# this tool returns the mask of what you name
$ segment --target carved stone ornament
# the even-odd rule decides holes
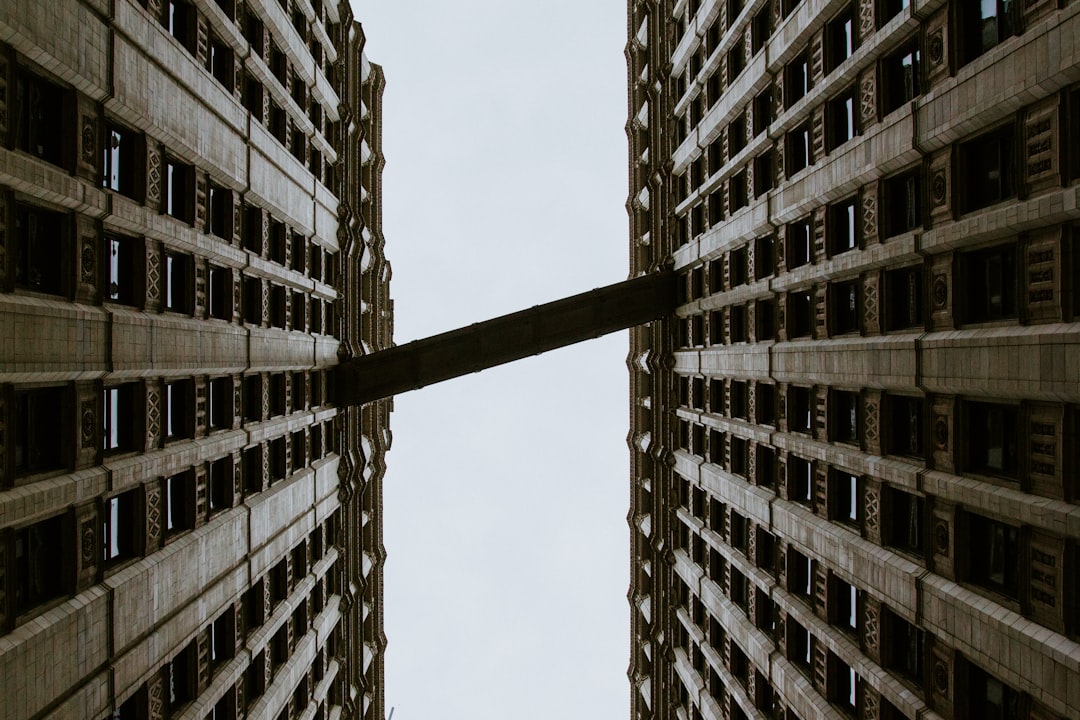
[[[949,696],[949,671],[946,663],[939,658],[935,658],[932,671],[932,679],[935,692],[945,696]]]
[[[94,163],[96,156],[96,123],[95,118],[89,115],[82,115],[81,119],[82,151],[82,161],[88,163]]]
[[[88,400],[81,403],[80,420],[80,426],[81,446],[84,448],[89,448],[94,446],[96,437],[95,408],[95,400]]]
[[[931,183],[932,193],[932,199],[935,206],[939,206],[944,205],[947,199],[947,179],[945,170],[941,167],[933,171]]]
[[[96,546],[94,534],[94,523],[91,521],[82,523],[81,538],[81,544],[82,566],[90,566],[94,564],[94,551]]]
[[[80,279],[83,284],[93,284],[96,270],[96,256],[94,244],[94,238],[91,236],[83,236],[81,239],[80,262]]]
[[[935,553],[947,557],[949,556],[949,545],[950,535],[949,526],[947,521],[939,518],[935,520],[934,531],[934,545]]]
[[[947,417],[943,415],[937,415],[935,418],[933,432],[936,447],[941,450],[947,449],[949,442],[949,430]]]
[[[948,299],[948,281],[944,274],[935,275],[933,281],[932,290],[933,300],[936,308],[943,308],[946,306]]]
[[[941,64],[944,59],[944,45],[943,30],[939,29],[930,34],[927,45],[929,58],[932,64],[937,65]]]

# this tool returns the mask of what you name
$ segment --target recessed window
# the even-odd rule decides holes
[[[858,477],[848,472],[832,468],[829,473],[830,494],[832,519],[848,524],[857,526],[859,521],[858,509],[860,504],[859,483]]]
[[[63,435],[57,431],[57,425],[63,422],[65,416],[64,387],[47,387],[14,391],[14,401],[15,473],[16,477],[62,468],[66,466],[64,445],[62,441]]]
[[[255,702],[265,691],[265,650],[254,657],[251,664],[246,669],[244,675],[244,695],[246,707],[251,708]]]
[[[269,225],[269,241],[268,256],[270,260],[279,264],[284,265],[286,261],[286,229],[283,223],[271,217],[268,219]]]
[[[173,158],[167,158],[165,172],[165,210],[167,214],[191,225],[194,221],[195,199],[195,171],[193,165],[183,163]]]
[[[234,72],[234,57],[232,49],[215,35],[210,34],[208,46],[208,59],[210,72],[217,81],[229,92],[233,91],[235,81]]]
[[[918,397],[889,396],[887,400],[887,409],[889,422],[888,429],[888,453],[918,457],[923,454],[922,431],[923,399]]]
[[[787,466],[788,499],[808,506],[812,504],[812,465],[810,461],[790,455]]]
[[[16,614],[20,614],[67,593],[65,574],[62,570],[64,559],[71,561],[70,552],[65,552],[64,515],[59,515],[30,525],[14,530],[14,565],[8,592],[14,593],[14,607]]]
[[[729,199],[731,211],[734,212],[748,205],[748,195],[747,174],[745,169],[731,176],[729,180]]]
[[[1018,271],[1015,245],[1011,243],[985,250],[961,254],[959,262],[967,311],[963,314],[965,322],[977,323],[1017,317],[1017,277]]]
[[[211,667],[216,669],[226,660],[232,658],[234,654],[236,637],[234,613],[231,606],[209,625],[209,640],[208,647],[209,659]],[[215,716],[218,710],[215,708]]]
[[[193,529],[195,525],[195,486],[194,475],[192,471],[189,471],[166,477],[164,481],[165,523],[166,535],[172,535],[185,531]]]
[[[759,197],[774,187],[776,168],[775,154],[773,150],[769,149],[754,159],[754,194],[755,198]]]
[[[852,198],[829,206],[827,210],[827,241],[830,255],[835,255],[858,248],[858,236],[856,218],[856,200]]]
[[[270,413],[272,417],[283,415],[287,412],[287,406],[286,379],[284,373],[276,373],[270,376],[269,396],[270,404]]]
[[[254,374],[244,377],[242,394],[243,399],[244,422],[257,422],[262,420],[262,376],[258,374]]]
[[[826,124],[827,151],[831,152],[848,141],[854,138],[858,132],[856,108],[855,89],[852,87],[847,89],[838,96],[828,101]]]
[[[969,717],[999,720],[1018,720],[1026,715],[1021,710],[1021,694],[1009,686],[970,662],[966,662],[968,680],[965,698]]]
[[[243,451],[242,469],[245,494],[260,492],[264,487],[264,472],[263,453],[261,445],[256,445]]]
[[[789,616],[787,635],[789,639],[788,646],[788,659],[808,674],[812,666],[812,637],[806,628]]]
[[[813,407],[812,398],[812,389],[808,387],[792,386],[789,389],[789,398],[788,407],[789,411],[788,424],[790,431],[808,433],[812,431],[812,411]]]
[[[209,381],[208,396],[208,421],[211,429],[227,429],[232,427],[233,412],[232,381],[231,377],[214,378]]]
[[[143,161],[145,149],[142,136],[135,132],[112,122],[107,122],[105,135],[103,187],[136,199],[144,188]]]
[[[746,134],[746,119],[745,112],[741,113],[729,123],[728,132],[729,160],[734,158],[746,145],[747,141]]]
[[[243,293],[243,316],[244,322],[256,325],[260,325],[262,321],[262,312],[263,308],[262,297],[262,280],[257,277],[243,277],[242,283]]]
[[[107,452],[120,452],[141,449],[143,439],[136,433],[142,412],[141,404],[144,398],[143,383],[133,382],[116,386],[106,387],[103,394],[103,449]]]
[[[771,13],[772,9],[770,5],[766,5],[753,17],[751,34],[752,38],[751,46],[752,48],[752,54],[756,55],[764,46],[768,40],[772,32]]]
[[[282,145],[286,144],[288,137],[288,124],[287,115],[284,109],[274,101],[270,99],[269,106],[269,113],[268,128],[273,137]]]
[[[307,138],[302,131],[302,129],[294,125],[291,129],[292,130],[289,134],[289,149],[291,154],[302,164],[306,164],[307,154]]]
[[[248,72],[245,72],[244,76],[242,97],[243,105],[249,112],[254,119],[261,123],[264,123],[264,88],[261,82]]]
[[[1012,18],[1014,10],[1012,0],[980,0],[980,2],[965,3],[960,7],[959,26],[960,30],[959,37],[961,64],[967,64],[1003,41],[1015,32]]]
[[[921,186],[921,174],[918,168],[901,175],[886,179],[882,184],[883,237],[891,237],[922,227]]]
[[[192,437],[194,433],[194,399],[193,384],[191,380],[182,380],[167,383],[165,395],[166,401],[166,438],[169,440]]]
[[[787,133],[787,154],[788,176],[793,175],[807,167],[811,164],[811,139],[810,123],[806,122]]]
[[[790,339],[812,337],[814,316],[814,306],[813,293],[811,289],[791,291],[788,295],[788,335]]]
[[[852,634],[858,635],[858,592],[856,587],[829,572],[829,595],[828,599],[830,622],[843,630]]]
[[[746,58],[745,41],[741,34],[728,54],[728,85],[732,84],[746,67]]]
[[[244,21],[242,27],[243,36],[251,45],[254,52],[260,56],[263,56],[265,52],[265,44],[264,27],[262,22],[259,18],[249,7],[244,7]]]
[[[136,239],[106,234],[105,239],[108,256],[108,286],[105,297],[109,301],[129,305],[139,305],[142,301],[142,285],[145,281],[144,262],[145,258],[142,244]]]
[[[271,568],[269,572],[271,607],[275,607],[287,598],[289,589],[288,584],[288,576],[287,559],[282,559]]]
[[[57,166],[65,167],[65,140],[69,134],[65,130],[65,119],[71,115],[65,111],[65,97],[67,90],[37,75],[20,68],[15,72],[14,135],[16,148]]]
[[[811,558],[807,556],[790,546],[788,557],[788,591],[810,602],[813,594],[813,566]]]
[[[65,216],[61,213],[21,203],[16,203],[14,245],[15,285],[26,290],[56,295],[64,295],[66,283],[60,260],[64,255]]]
[[[289,474],[289,469],[287,461],[287,446],[285,437],[279,437],[269,442],[270,481],[272,485],[276,481],[284,480]]]
[[[193,258],[189,255],[184,255],[167,252],[165,256],[165,308],[169,311],[188,314],[193,313],[194,287]]]
[[[177,713],[181,707],[192,700],[197,693],[197,673],[198,665],[196,643],[193,641],[165,665],[163,673],[167,716],[172,716]]]
[[[226,188],[210,183],[209,188],[209,233],[223,239],[231,240],[233,232],[233,192]]]
[[[962,190],[962,212],[970,212],[1017,196],[1014,126],[1010,124],[960,145],[959,152],[960,177],[958,185]]]
[[[211,514],[231,506],[233,493],[233,465],[231,456],[227,456],[211,463],[210,462],[208,477],[209,490],[208,495],[209,510]]]
[[[104,549],[104,559],[107,564],[115,564],[137,556],[142,553],[139,544],[140,534],[139,530],[142,524],[141,506],[142,502],[142,489],[134,489],[108,499],[104,503],[103,541]]]
[[[730,306],[730,334],[729,341],[733,343],[748,342],[746,311],[746,306],[742,305]]]
[[[710,429],[709,434],[709,453],[708,458],[710,462],[719,465],[723,465],[725,461],[724,454],[725,434],[714,429]]]
[[[967,426],[969,435],[968,450],[968,467],[973,472],[994,475],[1013,479],[1017,479],[1019,466],[1020,415],[1018,406],[986,403],[965,403]]]
[[[755,302],[756,308],[755,314],[756,332],[756,341],[761,342],[775,340],[776,334],[776,319],[775,302],[771,300],[759,300]]]
[[[884,539],[885,544],[912,553],[921,554],[923,547],[923,526],[924,498],[893,488],[886,488],[884,509],[886,517]]]
[[[830,317],[830,335],[857,334],[860,330],[859,318],[860,314],[860,292],[858,278],[846,281],[831,283],[829,287]]]
[[[197,13],[195,7],[185,0],[165,0],[165,10],[164,17],[166,30],[182,44],[190,53],[195,54],[197,41]]]
[[[854,19],[853,9],[849,6],[826,25],[825,32],[825,71],[827,75],[853,54],[855,48]]]
[[[322,333],[322,313],[323,301],[312,296],[309,303],[309,318],[310,326],[309,331],[314,334],[318,334]]]
[[[305,328],[306,300],[303,292],[297,291],[293,291],[291,294],[290,328],[295,331],[303,331]]]
[[[885,666],[921,685],[922,677],[923,631],[892,612],[888,612],[885,631],[890,639],[886,646],[890,651],[885,659]]]
[[[923,270],[921,266],[887,271],[885,277],[886,302],[885,307],[887,329],[891,331],[922,327],[924,325],[923,316],[922,280]]]
[[[857,707],[857,700],[861,679],[853,668],[848,665],[837,656],[830,652],[828,657],[829,661],[829,676],[834,679],[830,700],[840,706],[843,711],[849,715],[854,715]]]
[[[748,416],[748,398],[747,383],[744,381],[732,381],[731,386],[731,417],[745,420]]]
[[[274,327],[281,329],[285,329],[286,325],[286,313],[287,291],[283,286],[277,285],[271,285],[269,292],[269,324]]]
[[[754,125],[753,129],[755,137],[760,134],[767,131],[773,120],[773,89],[771,86],[756,96],[753,102],[753,121]]]
[[[756,398],[755,399],[756,423],[764,425],[775,426],[776,422],[776,386],[772,384],[761,383],[757,383],[755,387]]]
[[[832,390],[830,396],[830,435],[832,440],[839,442],[859,444],[859,393],[846,391]]]
[[[978,514],[967,513],[969,532],[967,547],[971,549],[970,556],[969,579],[975,583],[1014,598],[1018,598],[1019,558],[1020,536],[1019,529],[1015,526],[993,520]]]
[[[803,52],[788,64],[785,69],[785,105],[788,109],[808,93],[811,87],[811,79],[807,52]]]
[[[270,40],[268,67],[283,89],[286,86],[288,73],[289,64],[284,52],[280,50],[272,38]]]
[[[303,430],[292,433],[291,438],[292,450],[291,454],[292,458],[292,471],[295,472],[303,469],[306,465],[306,439]]]
[[[883,97],[885,114],[888,114],[906,105],[921,93],[919,77],[920,69],[920,53],[918,43],[914,42],[893,53],[882,60],[881,65]]]
[[[749,458],[749,446],[747,440],[737,436],[732,436],[731,443],[731,473],[745,478],[748,474]]]
[[[808,264],[812,257],[812,229],[810,217],[789,224],[786,231],[787,239],[787,263],[789,270]]]
[[[232,300],[233,292],[232,273],[230,269],[213,266],[209,266],[208,299],[209,313],[212,318],[232,320]]]

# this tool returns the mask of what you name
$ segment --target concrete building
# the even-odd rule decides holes
[[[632,718],[714,719],[1074,718],[1080,716],[1080,534],[1078,425],[1080,414],[1080,2],[851,0],[630,0],[628,27],[631,275],[654,271],[670,261],[682,278],[678,315],[631,331],[631,372]]]
[[[382,718],[381,491],[390,402],[343,410],[331,404],[333,363],[391,345],[392,315],[380,217],[382,71],[363,56],[364,36],[348,5],[313,0],[0,0],[0,460],[0,718]]]

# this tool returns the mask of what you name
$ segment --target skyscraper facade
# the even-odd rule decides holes
[[[3,0],[0,4],[0,485],[0,718],[383,718],[380,492],[389,432],[389,400],[357,408],[334,407],[331,368],[337,361],[391,345],[392,309],[381,227],[381,69],[364,57],[364,35],[348,4],[312,0]]]
[[[904,0],[629,0],[628,42],[631,275],[673,264],[682,279],[678,316],[632,330],[630,355],[632,718],[1052,719],[1080,716],[1080,545],[1077,426],[1080,410],[1080,5],[1075,2],[908,2]]]

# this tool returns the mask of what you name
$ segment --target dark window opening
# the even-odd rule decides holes
[[[166,384],[166,429],[166,440],[194,437],[194,397],[193,384],[191,380],[181,380]]]
[[[167,252],[165,256],[165,309],[172,312],[191,314],[194,308],[194,283],[193,260],[192,256],[176,254]]]
[[[269,220],[269,244],[268,253],[269,259],[278,264],[284,265],[286,261],[286,229],[284,224],[271,217]]]
[[[66,145],[70,143],[70,134],[65,127],[65,119],[71,115],[65,111],[67,90],[25,70],[18,69],[15,74],[16,89],[15,96],[14,129],[15,147],[54,165],[65,167]]]
[[[916,682],[921,684],[923,645],[923,632],[894,613],[887,613],[888,622],[886,630],[889,638],[888,646],[890,650],[889,657],[885,659],[887,667]]]
[[[745,40],[741,35],[736,41],[728,54],[728,84],[733,84],[745,68],[746,64],[746,59]]]
[[[756,304],[755,320],[756,326],[756,341],[761,342],[774,340],[776,336],[776,322],[775,303],[771,300],[758,300]]]
[[[724,452],[725,434],[716,430],[710,429],[709,434],[709,461],[714,464],[721,465],[724,463]]]
[[[1015,32],[1013,19],[1014,3],[1010,0],[982,0],[981,2],[964,4],[960,7],[959,32],[961,64],[967,64],[1002,42]]]
[[[787,136],[788,149],[788,175],[791,176],[807,167],[812,163],[811,150],[811,135],[809,123],[804,123],[789,132]]]
[[[196,687],[198,663],[196,644],[192,642],[166,664],[163,670],[164,678],[164,689],[167,717],[177,714],[179,709],[194,698],[197,693]]]
[[[271,326],[281,329],[285,329],[286,325],[286,290],[283,286],[271,285],[269,293],[269,322]]]
[[[803,52],[785,67],[785,107],[789,108],[806,95],[811,88],[811,78],[807,53]]]
[[[269,117],[268,128],[272,136],[283,145],[287,144],[288,132],[287,116],[285,110],[271,99],[269,107]]]
[[[1010,124],[960,145],[959,152],[960,176],[958,186],[962,188],[962,212],[969,212],[989,206],[1015,196],[1017,191],[1014,127]]]
[[[104,506],[103,537],[104,561],[108,564],[115,564],[142,554],[138,542],[140,536],[139,531],[142,520],[140,511],[142,499],[141,489],[135,489],[105,500]]]
[[[165,478],[163,497],[165,505],[165,524],[166,536],[172,536],[181,532],[193,529],[195,525],[195,479],[192,471],[187,471]]]
[[[105,388],[103,404],[103,449],[107,452],[121,452],[141,449],[142,439],[138,434],[136,428],[142,414],[143,386],[139,381]]]
[[[1025,716],[1021,710],[1021,698],[1020,693],[970,662],[966,663],[968,678],[967,699],[969,718],[985,718],[989,720],[1020,720]]]
[[[243,380],[243,410],[245,422],[257,422],[262,420],[262,376],[258,374],[246,376]]]
[[[196,53],[197,37],[197,13],[194,5],[184,0],[165,0],[166,4],[164,18],[167,31],[175,38],[192,54]]]
[[[16,286],[32,291],[56,295],[65,295],[65,276],[62,270],[65,244],[65,217],[62,213],[20,203],[16,203],[14,258]]]
[[[887,179],[882,183],[884,237],[892,237],[915,229],[922,226],[920,171],[917,169],[899,176]]]
[[[923,546],[923,524],[924,502],[923,498],[894,488],[886,488],[886,503],[885,544],[912,553],[921,554]]]
[[[996,521],[970,512],[967,517],[969,526],[969,536],[967,546],[970,550],[970,581],[1014,598],[1018,598],[1019,558],[1019,531],[1017,527]]]
[[[790,455],[787,465],[788,480],[788,499],[792,501],[807,505],[812,504],[812,484],[811,480],[812,470],[812,463],[807,460]]]
[[[103,171],[103,187],[120,193],[131,198],[137,198],[144,186],[144,180],[142,167],[145,148],[142,136],[121,126],[108,122],[106,126]]]
[[[233,657],[235,649],[235,618],[231,608],[221,614],[209,627],[209,639],[208,648],[210,663],[213,668],[219,667],[224,661]]]
[[[733,159],[747,144],[746,120],[745,111],[734,118],[728,125],[728,132],[729,160]]]
[[[751,39],[752,54],[756,55],[765,45],[772,33],[771,14],[771,6],[766,5],[754,17],[752,23]]]
[[[234,71],[234,57],[232,49],[225,43],[211,33],[209,40],[208,57],[209,69],[214,78],[229,92],[233,91],[235,82]]]
[[[138,305],[142,303],[141,288],[145,280],[144,261],[145,257],[142,245],[137,239],[109,235],[105,236],[108,253],[108,287],[106,293],[106,300],[127,305]]]
[[[209,184],[209,233],[218,237],[231,241],[233,233],[233,195],[232,191],[220,186]]]
[[[767,131],[773,120],[773,90],[771,86],[753,99],[753,130],[755,136]]]
[[[263,56],[265,52],[264,35],[264,28],[262,22],[257,15],[252,12],[250,8],[245,7],[242,30],[244,38],[250,43],[254,52],[260,56]]]
[[[857,635],[858,631],[858,593],[857,588],[829,572],[829,595],[828,599],[830,622],[845,631]]]
[[[811,337],[813,330],[814,311],[813,294],[810,289],[788,293],[789,302],[788,315],[788,334],[791,339],[806,337]]]
[[[918,457],[922,455],[922,431],[923,399],[917,397],[889,396],[887,401],[888,415],[888,453]]]
[[[1015,244],[1008,244],[986,250],[962,254],[960,260],[961,276],[966,304],[965,321],[975,323],[1017,317],[1017,279],[1018,269]]]
[[[1019,408],[1015,406],[984,403],[965,403],[968,437],[968,463],[970,471],[1014,479],[1018,479],[1020,437]]]
[[[208,481],[209,486],[208,499],[210,514],[232,506],[233,492],[233,467],[231,455],[210,463]]]
[[[776,385],[770,384],[758,383],[755,388],[756,398],[755,406],[756,418],[757,423],[771,426],[775,426],[776,422],[777,403],[776,400]]]
[[[744,342],[748,341],[747,324],[746,316],[747,314],[746,307],[742,305],[731,306],[729,310],[730,314],[730,336],[729,341],[732,343]]]
[[[810,263],[812,256],[812,230],[810,217],[787,225],[787,265],[790,270]]]
[[[745,169],[732,176],[729,180],[729,199],[731,212],[734,212],[747,206],[749,201],[748,194],[747,174]]]
[[[859,440],[859,421],[860,417],[859,404],[859,392],[832,390],[830,396],[830,436],[833,441],[858,444]]]
[[[836,680],[832,689],[830,700],[837,704],[845,713],[852,715],[856,714],[858,693],[861,680],[856,671],[830,652],[829,657],[829,674]]]
[[[812,412],[813,408],[812,395],[812,389],[808,387],[793,386],[789,387],[789,399],[788,408],[789,412],[788,423],[789,429],[794,432],[810,433],[812,429]]]
[[[283,415],[287,412],[286,405],[287,396],[286,389],[286,381],[284,373],[271,374],[269,392],[270,398],[270,413],[272,417]]]
[[[255,77],[248,73],[245,73],[243,83],[243,94],[242,92],[243,105],[256,120],[261,123],[265,122],[264,113],[264,89],[262,84]]]
[[[907,104],[921,93],[920,75],[920,52],[917,42],[906,46],[882,60],[881,67],[884,108],[884,114],[888,114]]]
[[[66,593],[65,574],[61,570],[65,552],[64,541],[65,537],[63,516],[57,516],[14,530],[14,609],[20,614]]]
[[[764,194],[769,190],[773,189],[776,171],[775,154],[773,150],[769,149],[754,159],[754,194],[755,198],[759,197]]]
[[[748,419],[748,399],[747,382],[743,381],[733,381],[731,384],[731,392],[730,396],[731,400],[731,417],[735,418],[744,419]]]
[[[825,32],[825,74],[830,73],[844,61],[852,55],[855,49],[854,20],[854,10],[849,6],[826,25]]]
[[[859,244],[856,219],[856,202],[854,198],[829,206],[827,210],[827,241],[830,255],[835,255],[857,248]]]
[[[233,414],[232,377],[223,377],[209,380],[208,397],[208,409],[207,416],[210,429],[227,429],[232,427]]]
[[[289,474],[289,469],[287,461],[287,449],[285,437],[279,437],[269,442],[270,476],[271,484],[286,479]]]
[[[14,399],[15,410],[14,423],[15,447],[15,476],[21,476],[65,467],[64,450],[61,434],[56,431],[57,423],[63,421],[65,388],[61,387],[48,387],[15,392]]]
[[[806,601],[812,601],[813,593],[813,564],[810,558],[792,547],[789,547],[788,562],[788,591]]]
[[[257,255],[261,255],[263,251],[263,214],[260,208],[246,204],[244,208],[243,229],[243,245],[245,249]]]
[[[831,335],[840,335],[859,332],[860,328],[859,318],[860,314],[860,292],[858,278],[849,281],[832,283],[829,287],[830,297]]]
[[[893,331],[923,326],[922,266],[887,271],[885,276],[886,306],[886,321],[888,330]]]
[[[260,444],[244,450],[242,463],[244,487],[246,493],[253,493],[261,491],[264,486],[264,482],[263,453]]]
[[[208,297],[209,315],[214,318],[228,320],[232,320],[232,300],[233,292],[232,273],[230,269],[210,266],[209,270]]]
[[[859,525],[859,508],[860,504],[859,481],[858,477],[848,472],[832,468],[829,473],[831,508],[832,519],[855,526]]]
[[[858,120],[856,99],[856,92],[854,88],[850,88],[828,102],[826,124],[827,152],[831,152],[853,138],[858,134]]]
[[[789,617],[788,626],[789,648],[788,659],[805,672],[809,673],[812,665],[812,637],[807,629]]]
[[[306,439],[303,431],[292,432],[291,440],[292,471],[295,472],[303,469],[306,465]]]
[[[262,282],[260,278],[256,277],[244,277],[242,282],[243,290],[243,318],[244,322],[256,325],[262,324]]]
[[[166,205],[165,209],[167,214],[190,225],[194,222],[195,206],[195,173],[194,166],[182,163],[173,158],[166,158],[165,186],[165,197]]]
[[[747,440],[733,435],[731,442],[731,471],[732,473],[745,478],[748,474],[749,456],[749,449]]]
[[[293,291],[291,294],[290,328],[295,331],[303,331],[305,328],[305,320],[306,300],[304,294],[298,291]]]

